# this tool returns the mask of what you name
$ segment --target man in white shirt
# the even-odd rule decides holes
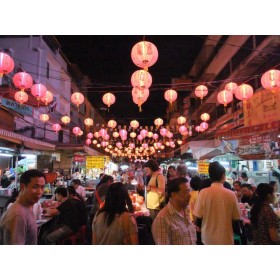
[[[238,223],[240,219],[240,213],[237,199],[234,192],[228,189],[224,188],[223,183],[225,182],[226,174],[226,170],[218,161],[210,163],[209,168],[209,175],[212,181],[211,186],[200,191],[194,209],[194,215],[200,223],[197,224],[201,227],[202,244],[209,245],[233,245],[234,241],[233,222]]]
[[[80,180],[78,179],[73,179],[72,182],[72,184],[78,194],[85,200],[86,198],[86,193],[85,189],[81,184]]]
[[[245,184],[243,183],[248,184],[250,184],[252,187],[253,191],[255,191],[257,187],[256,184],[252,178],[249,178],[246,172],[242,172],[240,176],[241,176],[242,180],[242,182],[240,183]]]

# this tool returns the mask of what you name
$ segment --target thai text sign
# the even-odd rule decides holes
[[[87,156],[86,159],[86,167],[87,169],[94,168],[99,168],[103,169],[105,166],[105,162],[106,164],[109,160],[109,157],[107,156]]]
[[[73,161],[78,162],[85,162],[86,161],[86,157],[84,155],[80,155],[76,154],[75,156],[74,154]]]
[[[198,173],[200,174],[204,174],[208,175],[209,163],[209,162],[202,161],[198,161]]]
[[[26,115],[33,116],[33,107],[26,105],[20,104],[12,100],[4,98],[1,98],[1,104],[7,108],[12,109],[12,110],[17,112],[23,115]]]

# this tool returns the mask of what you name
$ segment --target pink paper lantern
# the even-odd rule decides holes
[[[143,143],[142,146],[143,149],[145,149],[149,146],[148,145],[147,143]]]
[[[135,144],[134,143],[130,143],[129,146],[130,149],[134,149],[135,148]]]
[[[23,91],[20,91],[16,92],[14,97],[16,101],[20,103],[21,104],[22,104],[28,101],[28,95]]]
[[[103,138],[104,138],[104,137],[107,133],[107,131],[103,128],[99,130],[99,136]]]
[[[236,83],[232,82],[228,83],[225,85],[225,90],[229,91],[233,93],[235,93],[236,90],[238,86]]]
[[[53,123],[52,128],[56,133],[61,130],[61,128],[60,124],[54,124]]]
[[[150,73],[144,70],[137,70],[132,74],[131,81],[132,86],[138,88],[144,88],[148,89],[151,86],[152,82],[152,77]]]
[[[94,135],[92,134],[94,133],[88,133],[87,136],[87,138],[92,139]]]
[[[143,137],[139,134],[137,137],[138,140],[141,141],[143,140]]]
[[[86,139],[86,145],[90,145],[91,143],[91,139]]]
[[[128,136],[127,135],[127,131],[125,129],[121,129],[119,132],[120,137]]]
[[[15,74],[13,78],[13,81],[14,85],[22,91],[31,87],[33,83],[33,81],[32,76],[25,72],[20,72],[16,74]]]
[[[199,126],[196,126],[195,129],[198,133],[201,132],[205,131]]]
[[[116,99],[114,95],[112,93],[108,92],[109,93],[105,93],[102,98],[103,103],[107,105],[109,107],[113,104],[114,104]]]
[[[168,138],[172,138],[173,137],[173,133],[169,131],[168,131],[166,135]]]
[[[160,135],[164,136],[162,137],[166,136],[167,132],[168,132],[166,128],[161,128],[160,131]]]
[[[280,71],[278,70],[273,69],[264,73],[261,78],[261,83],[264,89],[272,90],[274,93],[275,89],[276,89],[280,87]]]
[[[78,107],[84,102],[84,98],[83,94],[79,92],[76,92],[72,94],[71,97],[71,102],[77,106]]]
[[[156,140],[159,138],[159,135],[156,133],[153,134],[153,139]]]
[[[31,90],[31,94],[38,100],[39,100],[44,97],[45,97],[47,90],[45,86],[44,85],[39,83],[40,84],[36,84],[32,85]]]
[[[46,105],[52,102],[53,100],[53,94],[49,91],[47,89],[45,96],[41,97],[41,101]]]
[[[142,129],[140,132],[140,135],[144,138],[147,136],[148,132],[146,129]]]
[[[208,89],[207,87],[203,85],[200,85],[196,87],[195,91],[195,95],[201,99],[203,99],[208,93]]]
[[[158,51],[156,47],[153,43],[146,41],[141,41],[134,45],[131,52],[131,56],[133,63],[137,66],[145,69],[146,70],[153,65],[154,65],[158,58]]]
[[[9,55],[2,52],[0,52],[0,78],[2,78],[4,74],[7,74],[13,71],[14,67],[14,62],[12,58]]]
[[[120,150],[122,147],[122,143],[121,142],[117,142],[116,145]]]
[[[217,96],[217,99],[219,103],[224,105],[226,108],[227,104],[228,104],[233,100],[233,96],[232,92],[225,90],[221,91],[220,91]],[[237,95],[237,90],[236,93]]]
[[[183,135],[188,131],[187,127],[183,125],[179,127],[179,132]]]
[[[253,89],[250,85],[246,84],[241,84],[236,90],[235,97],[240,100],[244,100],[244,101],[252,97],[253,95]]]
[[[72,131],[76,136],[80,134],[81,130],[81,128],[79,127],[74,127],[72,130]]]
[[[200,125],[200,127],[204,130],[208,129],[209,126],[207,122],[202,122]]]
[[[164,98],[169,102],[172,104],[177,98],[177,92],[175,90],[169,89],[171,90],[167,90],[164,94]]]

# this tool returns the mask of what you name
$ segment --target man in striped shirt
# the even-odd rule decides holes
[[[196,245],[196,232],[195,227],[190,220],[189,211],[187,207],[189,203],[190,197],[190,187],[186,178],[180,177],[181,178],[176,178],[169,182],[167,186],[167,204],[158,214],[153,222],[152,227],[152,232],[154,240],[157,245]]]

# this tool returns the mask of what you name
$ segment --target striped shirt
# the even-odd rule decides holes
[[[185,210],[185,217],[180,214],[173,206],[169,201],[168,203],[158,214],[153,222],[152,227],[152,232],[154,240],[157,245],[196,245],[196,231],[195,226],[191,223],[189,215],[188,209]]]

